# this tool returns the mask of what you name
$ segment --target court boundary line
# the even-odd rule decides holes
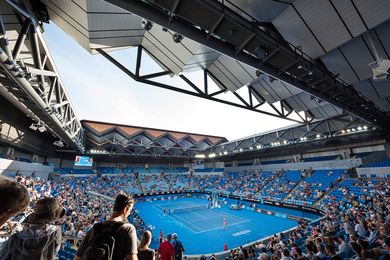
[[[223,226],[219,226],[214,228],[204,230],[203,228],[202,231],[197,231],[197,232],[193,230],[192,229],[187,227],[189,229],[194,233],[197,234],[203,233],[219,229],[223,229],[225,227]],[[189,224],[195,227],[200,230],[202,228],[200,228],[186,220],[182,218],[177,215],[172,215],[175,217],[183,221],[184,222]],[[240,218],[242,220],[237,222],[236,222],[227,226],[228,227],[233,226],[244,223],[251,221],[249,220],[244,220]],[[169,216],[170,218],[174,219],[173,217]],[[197,221],[199,221],[203,220],[201,219]],[[179,223],[176,219],[175,221]]]
[[[165,214],[164,218],[165,217],[167,216],[175,222],[180,226],[183,226],[189,230],[194,233],[197,233],[194,230],[184,224],[188,224],[199,229],[197,226],[181,218],[180,219],[186,223],[182,223],[172,217],[169,214]],[[160,209],[156,207],[154,206],[156,205],[152,205],[153,208],[160,211]]]

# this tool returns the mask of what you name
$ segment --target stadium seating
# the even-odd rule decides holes
[[[329,156],[325,156],[311,157],[303,158],[303,162],[309,162],[326,161],[335,160],[339,158],[339,155],[333,155]]]
[[[291,203],[302,205],[312,205],[320,199],[328,190],[333,188],[337,180],[341,178],[344,171],[336,169],[334,170],[317,170],[313,172],[311,176],[307,177],[302,181],[300,183],[292,193],[290,193],[285,201]]]
[[[96,170],[103,174],[119,174],[123,172],[119,169],[114,167],[97,167]]]

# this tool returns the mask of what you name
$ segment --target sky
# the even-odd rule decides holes
[[[203,134],[221,136],[225,137],[229,140],[233,140],[275,129],[294,124],[293,122],[265,115],[255,112],[192,96],[136,82],[99,54],[92,55],[57,26],[52,23],[46,26],[44,35],[63,83],[79,120],[83,119],[138,126]],[[135,48],[109,53],[114,57],[130,68],[135,68]],[[151,59],[145,58],[141,73],[155,72],[158,67]],[[188,88],[176,77],[165,76],[162,81]],[[188,75],[194,82],[203,82],[203,73],[196,72]],[[232,99],[232,94],[223,94],[228,100]]]

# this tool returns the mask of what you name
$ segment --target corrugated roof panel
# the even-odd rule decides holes
[[[360,80],[363,80],[372,77],[372,69],[367,65],[375,60],[371,55],[369,50],[361,38],[359,37],[354,39],[342,46],[340,48],[343,53],[354,70],[358,75]]]
[[[282,34],[285,39],[295,46],[301,46],[303,51],[314,59],[324,54],[324,52],[316,41],[314,37],[301,19],[292,7],[289,7],[280,15],[272,22],[276,29]]]
[[[340,15],[349,29],[353,36],[357,36],[366,31],[366,29],[363,22],[360,18],[359,15],[352,5],[351,1],[350,1],[331,0],[334,5],[340,14]]]
[[[336,49],[332,51],[321,57],[321,61],[322,61],[329,71],[335,74],[339,74],[341,79],[348,83],[348,84],[352,84],[358,82],[359,80],[354,73],[351,68],[348,64],[346,59],[344,58],[339,49]]]
[[[328,51],[333,49],[351,39],[351,38],[346,28],[332,6],[329,1],[316,1],[298,0],[294,2],[294,5],[307,24],[321,43],[324,48]]]
[[[362,0],[355,0],[354,2],[364,20],[368,27],[370,29],[387,20],[390,18],[390,1],[388,0],[376,0],[372,1]]]

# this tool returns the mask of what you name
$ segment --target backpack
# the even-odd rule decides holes
[[[114,249],[118,231],[122,226],[125,222],[113,222],[109,222],[97,223],[92,227],[93,233],[91,239],[88,246],[84,252],[81,260],[113,260]]]
[[[176,260],[181,260],[182,253],[184,250],[183,251],[183,246],[181,242],[180,241],[176,241],[174,247],[174,252]]]

